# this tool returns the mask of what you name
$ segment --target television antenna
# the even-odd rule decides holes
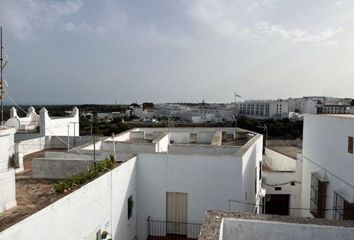
[[[1,111],[1,126],[3,126],[4,121],[3,110],[3,106],[5,93],[4,91],[6,83],[4,79],[3,78],[3,70],[5,67],[8,61],[7,55],[6,54],[4,50],[3,43],[2,26],[0,26],[0,93]]]

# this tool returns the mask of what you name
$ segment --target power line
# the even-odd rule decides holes
[[[49,128],[45,127],[39,120],[39,125],[43,126],[46,130],[52,134],[54,135],[52,136],[56,138],[60,141],[63,142],[63,143],[74,151],[80,154],[85,158],[88,157],[85,155],[80,151],[76,148],[72,148],[69,143],[68,143],[63,140],[58,136],[52,132]],[[21,106],[19,106],[11,96],[9,93],[9,89],[6,94],[7,96],[13,104],[17,107],[23,112],[26,114],[28,114],[28,112],[24,110]]]
[[[303,155],[303,159],[308,160],[306,161],[310,162],[318,167],[327,173],[336,178],[342,182],[346,184],[353,190],[354,190],[354,186],[350,183],[333,173],[328,170],[324,168],[320,165],[307,157]]]
[[[272,184],[262,183],[262,185],[269,186],[269,187],[273,187],[285,185],[293,183],[297,183],[301,184],[302,182],[294,180],[295,181],[290,181],[282,183],[276,184]]]

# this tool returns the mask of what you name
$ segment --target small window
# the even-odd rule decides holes
[[[350,136],[348,138],[348,153],[354,154],[353,153],[353,138],[354,137]]]
[[[275,187],[274,190],[277,191],[281,191],[283,189],[280,187]]]
[[[190,133],[190,141],[192,142],[196,142],[198,139],[198,134],[196,133]]]
[[[354,204],[347,201],[340,195],[336,192],[334,192],[334,199],[333,204],[334,202],[334,207],[333,218],[339,220],[354,220]]]
[[[128,199],[128,219],[130,219],[132,217],[133,213],[133,207],[134,203],[133,200],[133,196],[130,196]]]
[[[327,183],[320,180],[319,176],[315,173],[311,173],[311,187],[310,192],[311,190],[310,197],[310,211],[313,216],[317,218],[324,218],[325,216],[326,206],[326,195]]]

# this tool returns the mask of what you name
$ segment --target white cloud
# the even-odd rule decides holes
[[[344,31],[344,27],[328,28],[322,26],[305,26],[314,29],[319,29],[323,27],[324,30],[319,30],[317,34],[301,28],[289,29],[283,25],[270,23],[267,19],[272,19],[281,8],[279,2],[272,0],[236,0],[238,1],[224,0],[220,1],[216,0],[185,0],[184,2],[187,7],[187,11],[191,17],[198,25],[198,30],[201,36],[229,38],[232,42],[236,39],[252,40],[261,39],[267,41],[267,37],[275,37],[282,41],[321,43],[320,45],[334,45],[339,43],[336,38],[338,34]],[[282,8],[282,11],[289,11],[287,9]],[[285,18],[285,23],[290,20]],[[336,2],[338,6],[342,2]]]
[[[0,4],[0,21],[6,28],[6,30],[18,39],[23,40],[33,36],[35,31],[38,30],[42,31],[51,29],[57,26],[59,21],[66,16],[70,16],[80,11],[84,3],[82,0],[67,0],[63,1],[45,0],[21,0],[17,1],[9,0],[2,0]]]
[[[100,26],[96,26],[89,24],[86,22],[81,22],[77,24],[75,24],[71,22],[63,23],[61,29],[68,32],[84,33],[89,34],[93,34],[98,36],[102,36],[106,31],[106,30],[104,27]]]
[[[193,20],[198,24],[203,35],[214,36],[238,38],[246,36],[249,32],[249,28],[241,23],[241,16],[237,13],[239,13],[238,7],[240,7],[240,3],[232,1],[203,0],[195,0],[191,1],[185,1],[185,5],[187,6],[187,11]]]
[[[305,30],[301,29],[287,29],[280,25],[274,25],[264,21],[258,22],[255,26],[256,32],[263,35],[274,36],[278,37],[282,39],[297,42],[312,42],[316,43],[321,42],[326,42],[331,39],[335,36],[343,31],[343,27],[339,27],[335,29],[330,28],[317,34],[311,34]]]

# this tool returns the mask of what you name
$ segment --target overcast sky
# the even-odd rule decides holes
[[[10,60],[4,72],[12,95],[19,103],[124,103],[147,101],[162,102],[188,101],[232,102],[235,89],[244,99],[282,98],[309,95],[322,95],[354,97],[354,0],[143,0],[0,0],[0,23],[4,28],[5,47]]]

